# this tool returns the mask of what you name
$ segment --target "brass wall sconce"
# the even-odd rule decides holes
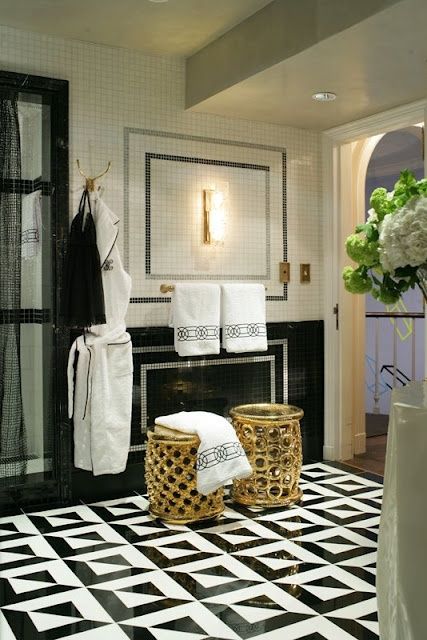
[[[223,243],[225,234],[225,194],[221,191],[214,189],[203,189],[203,205],[204,223],[203,240],[205,244],[219,244]]]

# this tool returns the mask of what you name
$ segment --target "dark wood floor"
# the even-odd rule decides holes
[[[363,470],[384,476],[385,459],[387,436],[385,435],[379,435],[381,436],[371,437],[366,439],[367,449],[365,454],[358,455],[349,460],[346,460],[345,463]]]
[[[378,414],[366,413],[366,434],[367,438],[383,435],[387,434],[389,417],[388,415]]]

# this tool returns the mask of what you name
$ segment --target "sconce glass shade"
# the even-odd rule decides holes
[[[204,189],[203,194],[204,222],[204,244],[218,244],[223,243],[225,235],[225,196],[223,192],[213,189]]]

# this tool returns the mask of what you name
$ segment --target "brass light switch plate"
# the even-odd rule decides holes
[[[290,280],[290,263],[286,262],[283,262],[279,263],[279,281],[282,283],[288,283]]]
[[[310,274],[310,264],[300,264],[300,282],[302,283],[306,283],[310,282],[311,279]]]

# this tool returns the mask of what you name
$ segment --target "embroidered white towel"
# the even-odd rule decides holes
[[[23,196],[22,201],[22,222],[21,233],[22,259],[29,259],[35,257],[38,253],[40,249],[41,239],[41,191],[38,190],[34,192]]]
[[[201,411],[187,412],[181,412],[159,417],[154,420],[156,424],[187,433],[197,434],[200,440],[197,456],[196,468],[197,472],[197,489],[200,494],[207,495],[233,479],[247,478],[253,472],[242,446],[232,425],[223,417],[213,413]]]
[[[172,296],[171,315],[171,325],[174,329],[174,341],[175,349],[180,356],[193,356],[211,354],[218,354],[220,350],[219,333],[220,311],[220,289],[219,285],[201,282],[202,283],[187,282],[189,283],[176,283]]]
[[[268,347],[267,342],[265,295],[265,285],[254,283],[226,283],[221,286],[222,290],[222,346],[230,353],[266,351]]]

